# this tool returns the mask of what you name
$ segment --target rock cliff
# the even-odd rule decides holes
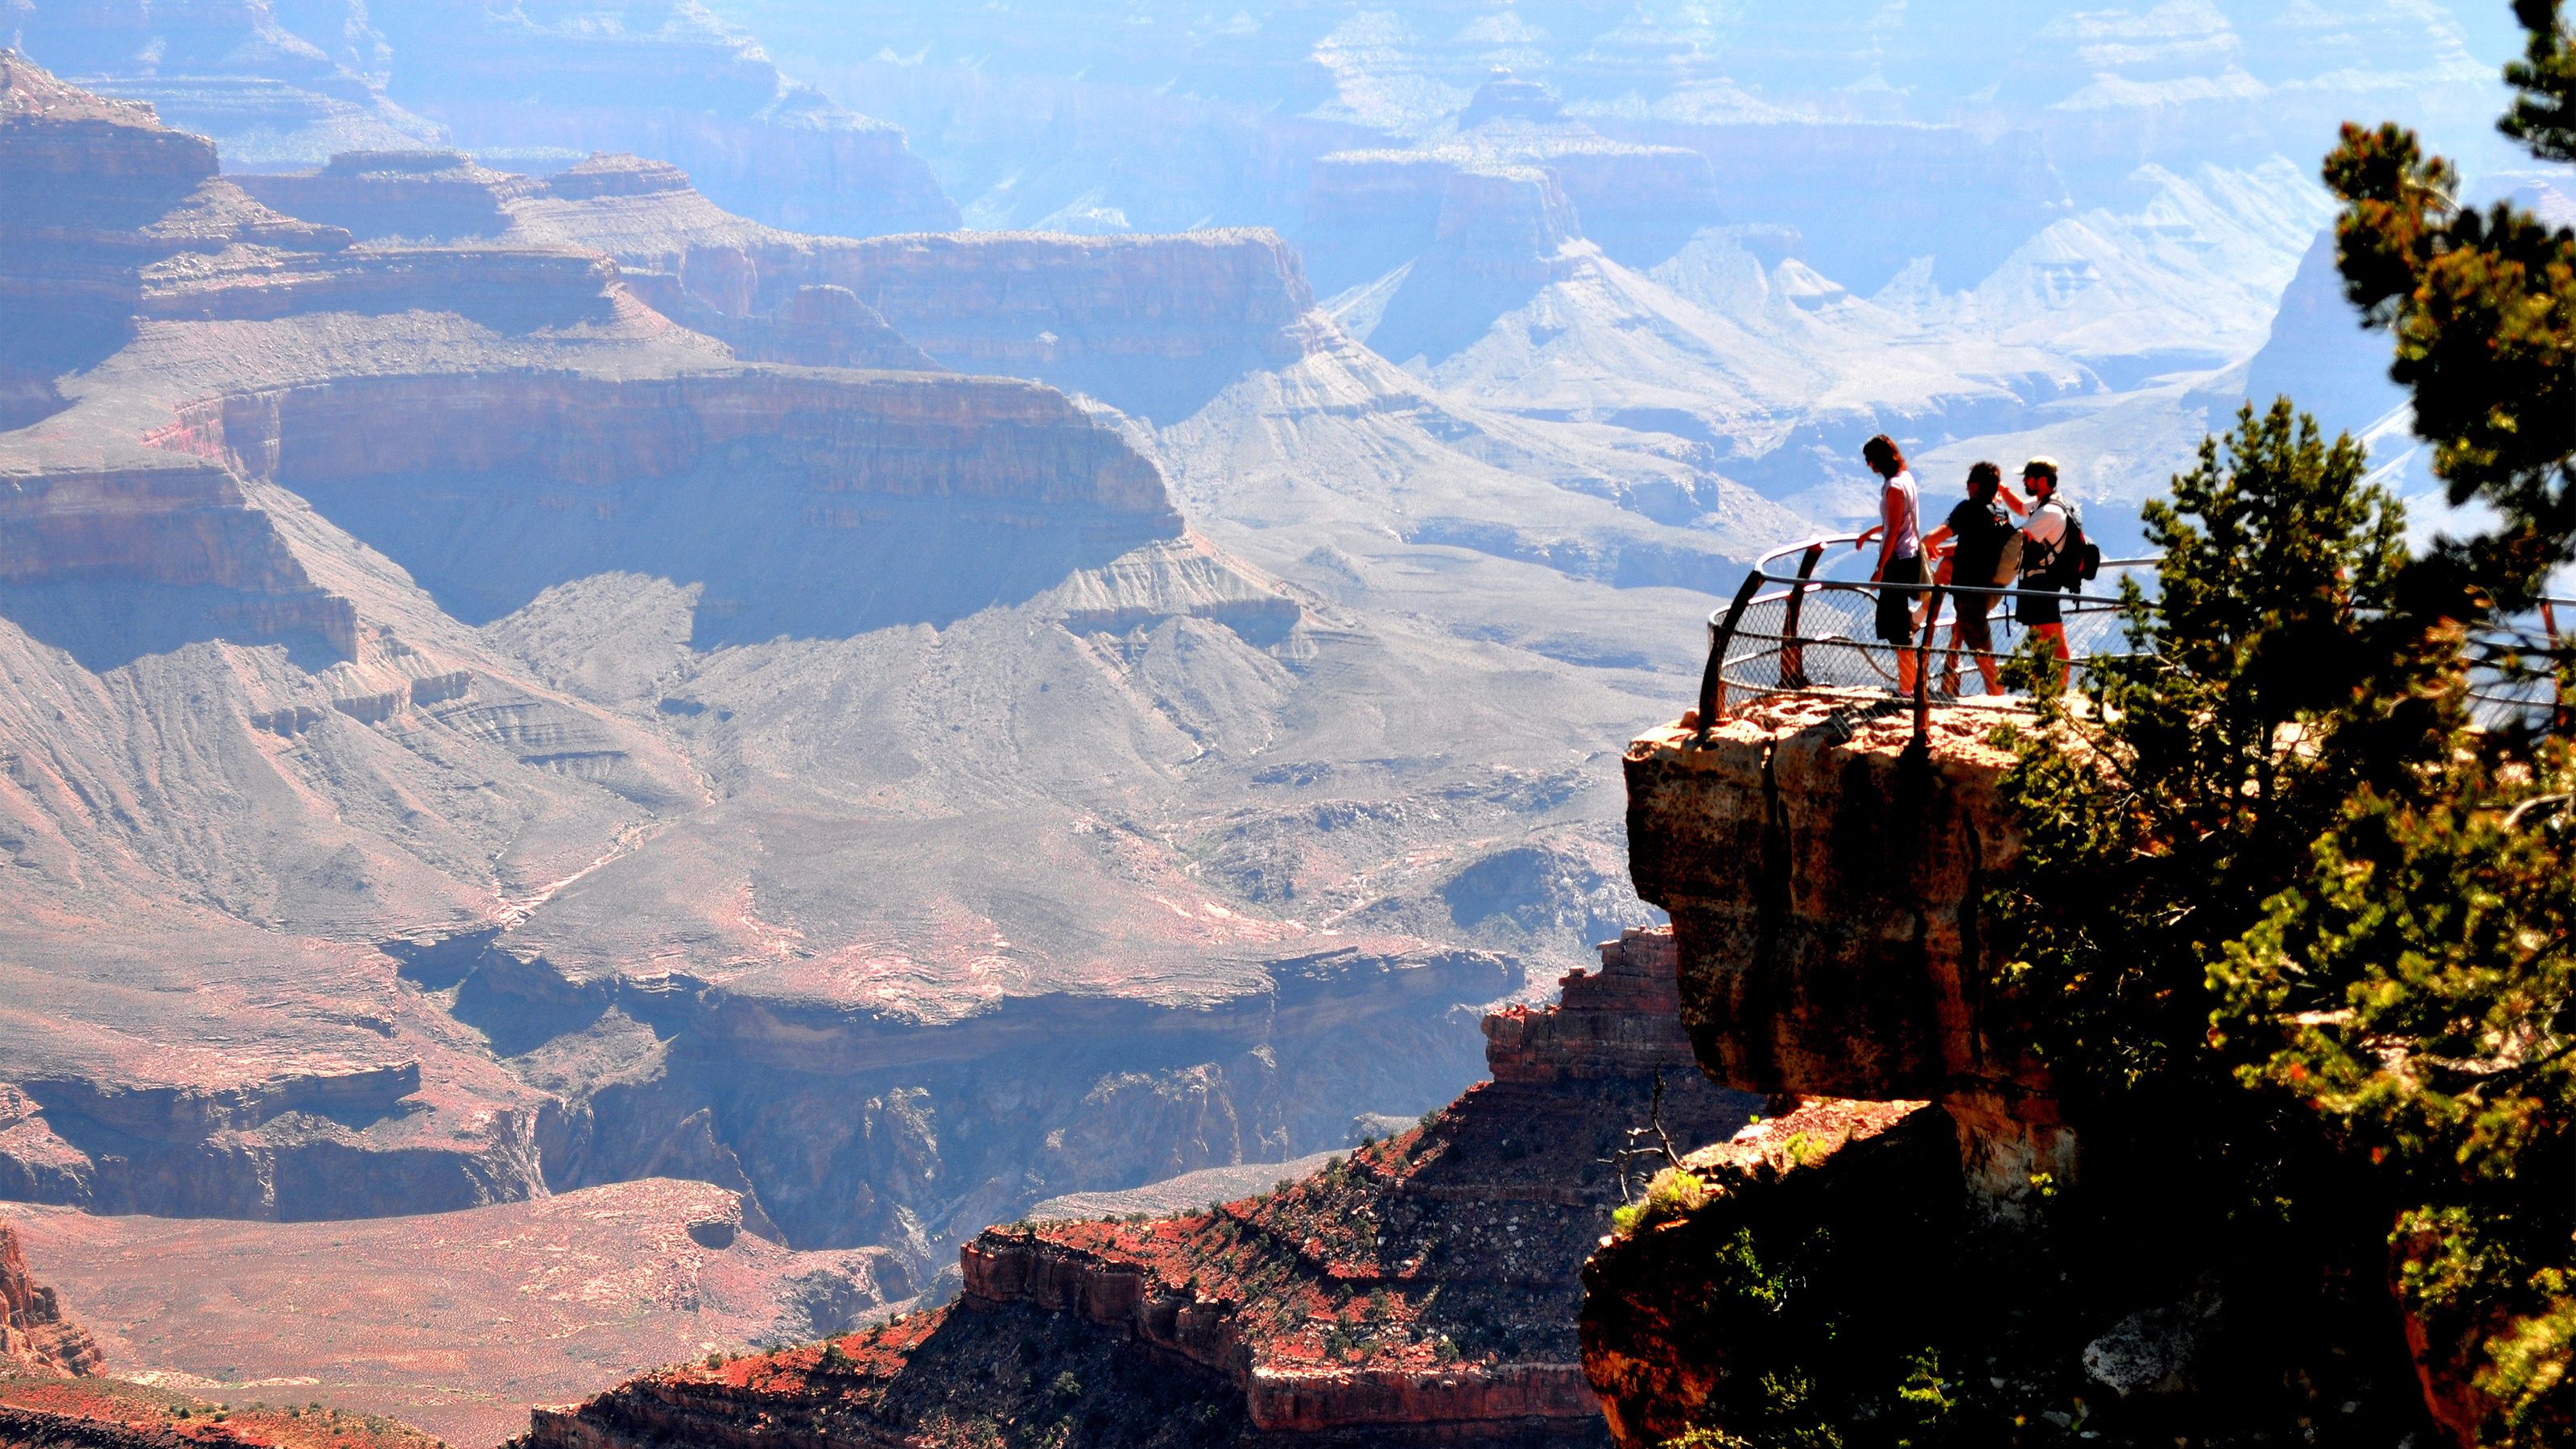
[[[1336,151],[1312,163],[1304,231],[1329,290],[1368,280],[1440,240],[1474,236],[1494,252],[1529,252],[1534,235],[1547,235],[1541,255],[1572,236],[1590,236],[1623,262],[1648,267],[1666,258],[1697,229],[1719,219],[1721,195],[1705,155],[1675,146],[1614,140],[1566,113],[1560,100],[1543,85],[1502,73],[1480,86],[1458,117],[1456,132],[1417,148]],[[1510,232],[1501,238],[1479,231],[1500,216]]]
[[[1690,1141],[1725,1135],[1745,1120],[1752,1099],[1713,1090],[1692,1071],[1673,996],[1671,937],[1634,931],[1603,948],[1601,971],[1567,975],[1555,1006],[1510,1008],[1484,1021],[1493,1078],[1411,1129],[1265,1195],[1157,1220],[1048,1222],[991,1229],[964,1247],[961,1303],[859,1337],[752,1359],[664,1370],[570,1410],[537,1413],[530,1444],[580,1445],[951,1442],[987,1429],[1017,1443],[1073,1416],[1095,1443],[1279,1441],[1588,1443],[1598,1439],[1600,1416],[1572,1352],[1575,1270],[1665,1132]],[[992,1378],[969,1378],[965,1365],[1002,1365]],[[1146,1392],[1119,1363],[1161,1386]]]
[[[2044,1070],[1984,999],[1992,931],[1980,923],[1986,889],[2012,866],[2019,832],[1994,791],[2012,757],[1984,742],[1982,714],[1950,711],[1928,752],[1908,751],[1911,720],[1895,713],[1864,721],[1815,701],[1791,700],[1730,715],[1704,741],[1680,724],[1639,737],[1627,754],[1632,875],[1642,896],[1671,911],[1681,953],[1682,1013],[1701,1061],[1717,1081],[1749,1091],[1870,1100],[1935,1099],[1958,1120],[1973,1177],[1999,1198],[2022,1194],[2032,1173],[2071,1176],[2076,1154]]]
[[[0,1368],[18,1376],[83,1376],[99,1370],[105,1358],[88,1333],[77,1324],[63,1319],[54,1289],[32,1281],[17,1234],[11,1226],[0,1223]]]
[[[2005,1442],[2038,1427],[2121,1445],[2260,1443],[2301,1433],[2319,1443],[2377,1443],[2425,1424],[2394,1313],[2381,1294],[2370,1195],[2356,1190],[2302,1223],[2204,1215],[2193,1174],[2246,1171],[2215,1150],[2201,1158],[2138,1144],[2185,1140],[2112,1095],[2067,1100],[2041,1061],[2001,963],[1989,890],[2014,865],[2020,836],[1999,786],[2013,756],[1989,742],[1991,710],[1942,708],[1916,745],[1909,712],[1861,698],[1771,698],[1737,708],[1703,736],[1693,718],[1641,735],[1627,753],[1632,871],[1641,894],[1672,911],[1681,1008],[1699,1063],[1716,1083],[1783,1094],[1791,1110],[1687,1155],[1659,1176],[1586,1266],[1582,1359],[1621,1449],[1689,1442]]]

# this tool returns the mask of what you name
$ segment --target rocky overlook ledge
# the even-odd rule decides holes
[[[1640,896],[1672,912],[1679,957],[1680,1012],[1703,1066],[1722,1083],[1742,1090],[1875,1101],[1934,1100],[1958,1123],[1969,1170],[1985,1192],[2008,1197],[2036,1172],[2071,1173],[2075,1146],[2058,1117],[2045,1073],[1982,1000],[1989,932],[1979,922],[1984,893],[2014,862],[2019,833],[1995,789],[2013,757],[1985,741],[1995,716],[1976,708],[1941,712],[1923,752],[1909,752],[1911,717],[1790,698],[1754,707],[1724,721],[1699,741],[1693,720],[1645,733],[1627,751],[1631,869]]]
[[[1582,1359],[1619,1449],[1687,1443],[2054,1443],[2254,1445],[2303,1434],[2314,1444],[2422,1443],[2415,1378],[2393,1315],[2373,1301],[2380,1229],[2354,1231],[2369,1249],[2271,1289],[2212,1270],[2230,1254],[2275,1251],[2243,1216],[2218,1235],[2172,1205],[2199,1180],[2256,1172],[2223,1149],[2184,1159],[2157,1145],[2191,1110],[2168,1099],[2144,1107],[2041,1060],[2052,997],[2007,971],[2009,882],[2024,847],[1994,709],[1935,708],[1919,742],[1911,710],[1859,696],[1765,700],[1740,708],[1703,735],[1691,717],[1636,738],[1625,755],[1632,873],[1640,895],[1672,913],[1679,1012],[1701,1066],[1718,1085],[1790,1098],[1770,1120],[1681,1155],[1586,1264]]]

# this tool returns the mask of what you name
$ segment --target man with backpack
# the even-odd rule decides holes
[[[2084,537],[2080,517],[2058,496],[2059,468],[2053,457],[2034,457],[2025,464],[2023,480],[2034,504],[2022,530],[2021,575],[2016,614],[2019,621],[2037,635],[2050,641],[2060,664],[2060,689],[2065,687],[2071,671],[2071,652],[2065,637],[2059,593],[2076,590],[2097,565],[2098,553]]]
[[[1965,497],[1924,541],[1926,551],[1942,560],[1938,581],[1956,586],[1953,630],[1942,681],[1944,692],[1958,693],[1958,653],[1968,650],[1990,695],[2003,693],[1988,616],[1998,596],[1986,590],[2012,586],[2019,574],[2024,538],[2004,512],[2007,505],[2015,512],[2028,511],[2021,499],[2004,487],[1998,465],[1981,460],[1968,471]]]

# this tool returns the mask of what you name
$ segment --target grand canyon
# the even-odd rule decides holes
[[[1977,997],[1979,884],[2015,859],[1988,712],[1949,710],[1937,733],[1938,829],[1911,863],[1864,858],[1906,775],[1898,717],[1819,705],[1687,720],[1711,627],[1758,557],[1877,517],[1860,441],[1894,435],[1943,511],[1970,461],[2054,455],[2105,552],[2130,555],[2202,436],[2281,392],[2355,438],[2422,540],[2463,517],[2336,273],[2335,201],[2315,177],[2337,121],[2403,112],[2462,161],[2466,194],[2576,225],[2576,180],[2493,134],[2520,28],[2502,3],[1716,6],[1448,0],[1396,7],[755,0],[13,0],[0,7],[0,1340],[0,1443],[517,1446],[1684,1442],[1725,1374],[1673,1353],[1695,1263],[1750,1223],[1824,1222],[1866,1255],[1939,1260],[1888,1289],[1897,1320],[2017,1251],[1911,1200],[2010,1223],[2074,1152],[2055,1080]],[[2418,1426],[2416,1366],[2355,1346],[2323,1423]],[[2094,1365],[2128,1309],[1993,1379],[2126,1398]],[[1748,888],[1823,852],[1797,893]]]

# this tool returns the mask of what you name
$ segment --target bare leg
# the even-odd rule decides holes
[[[2061,690],[2066,688],[2071,677],[2071,654],[2062,625],[2039,625],[2033,627],[2032,632],[2050,640],[2056,657],[2060,661],[2059,684]]]
[[[1971,650],[1970,654],[1983,680],[1986,694],[2000,696],[2005,692],[2001,679],[1999,668],[1994,657],[1990,634],[1988,647],[1982,650]]]

